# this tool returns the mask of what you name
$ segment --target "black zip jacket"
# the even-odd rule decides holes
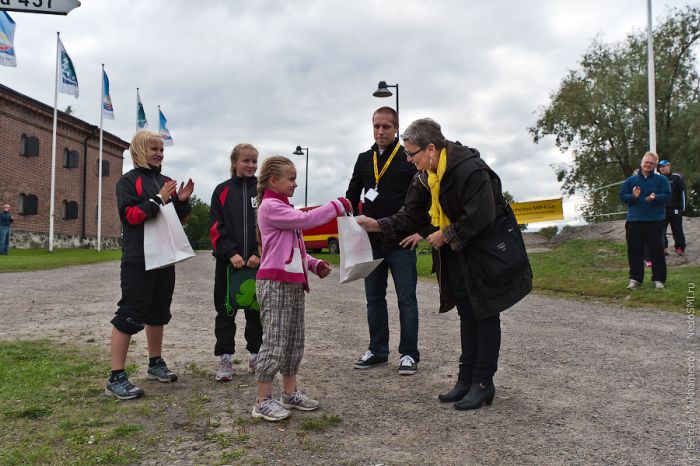
[[[682,176],[677,173],[671,173],[666,176],[669,182],[671,189],[671,198],[667,201],[666,208],[669,210],[673,210],[678,209],[679,213],[684,212],[686,205],[686,186]]]
[[[210,237],[213,249],[213,255],[218,259],[229,262],[231,257],[238,253],[246,262],[251,255],[259,255],[256,234],[256,215],[257,177],[234,177],[218,185],[212,195],[210,211]]]
[[[373,154],[377,150],[377,160],[379,173],[398,143],[398,138],[386,148],[382,155],[379,155],[378,147],[375,143],[370,150],[360,154],[357,159],[349,185],[345,196],[351,203],[355,212],[359,212],[358,206],[363,189],[365,193],[372,188],[377,188],[379,195],[374,201],[364,200],[362,213],[369,217],[377,219],[393,215],[404,205],[406,194],[413,178],[417,171],[414,164],[407,161],[404,149],[401,146],[377,186],[374,169]],[[369,233],[374,245],[382,237],[379,233]]]
[[[158,215],[162,201],[157,195],[164,184],[171,179],[160,173],[160,168],[142,168],[138,167],[121,176],[116,186],[116,191],[119,214],[123,227],[123,245],[122,262],[138,260],[143,261],[144,257],[143,245],[144,225],[145,221]],[[178,200],[176,192],[172,192],[171,200],[180,219],[184,223],[191,210],[189,201],[182,202]]]

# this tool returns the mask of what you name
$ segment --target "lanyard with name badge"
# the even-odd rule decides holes
[[[378,191],[378,184],[382,176],[384,175],[393,159],[400,147],[398,141],[395,147],[389,157],[380,171],[379,172],[378,165],[378,160],[377,151],[373,151],[373,160],[375,180],[376,182],[374,188],[370,188],[365,194],[365,198],[370,201],[374,201],[379,194]]]

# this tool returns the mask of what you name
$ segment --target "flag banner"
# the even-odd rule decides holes
[[[562,197],[555,199],[551,199],[527,202],[511,203],[510,205],[516,217],[518,224],[525,224],[548,221],[559,220],[564,219]]]
[[[78,99],[79,93],[78,81],[75,68],[59,37],[58,39],[58,53],[59,67],[57,79],[58,85],[58,92],[73,95]]]
[[[163,141],[164,146],[173,146],[173,140],[168,129],[166,125],[167,124],[167,120],[162,112],[159,106],[159,132]]]
[[[110,95],[109,90],[109,80],[107,74],[103,69],[103,84],[102,107],[102,114],[105,119],[114,119],[114,113]]]
[[[9,14],[4,11],[0,11],[0,65],[7,66],[16,67],[16,57],[13,43],[14,39],[15,23],[9,15]]]
[[[137,88],[137,117],[136,132],[142,129],[146,129],[148,126],[144,108]]]

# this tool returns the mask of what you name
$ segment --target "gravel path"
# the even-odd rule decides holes
[[[651,309],[633,310],[591,302],[579,302],[532,295],[502,315],[503,342],[494,405],[472,412],[459,412],[437,401],[437,394],[454,385],[459,349],[458,315],[454,311],[441,316],[437,312],[437,289],[432,279],[419,282],[421,364],[417,374],[409,377],[397,375],[397,314],[393,289],[390,294],[392,332],[390,365],[366,371],[352,370],[352,363],[366,348],[367,338],[362,281],[340,286],[336,270],[326,281],[313,277],[307,301],[307,348],[300,375],[300,385],[324,403],[319,413],[297,413],[282,429],[267,423],[252,423],[251,455],[266,463],[391,465],[408,464],[694,464],[698,461],[697,406],[690,404],[696,391],[689,389],[689,351],[698,356],[697,336],[688,337],[688,315]],[[30,273],[7,273],[0,276],[6,293],[0,306],[0,339],[52,339],[93,346],[101,353],[108,351],[111,317],[120,294],[117,262]],[[166,329],[164,356],[180,370],[193,364],[211,372],[211,382],[189,384],[186,374],[172,388],[144,384],[148,399],[169,388],[185,392],[204,385],[214,412],[229,410],[219,418],[221,432],[233,432],[236,417],[248,418],[254,394],[254,379],[239,367],[232,383],[214,383],[212,278],[214,265],[210,255],[203,253],[179,266],[171,324]],[[200,465],[214,460],[204,437],[161,457],[161,461]],[[313,448],[292,435],[303,420],[324,414],[341,416],[343,423],[313,437]],[[131,355],[143,372],[145,357],[145,336],[137,336]],[[244,348],[243,337],[237,336],[237,347]],[[177,422],[173,422],[173,439],[177,433]],[[687,423],[695,420],[695,431]]]

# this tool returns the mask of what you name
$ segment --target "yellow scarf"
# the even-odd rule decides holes
[[[431,193],[432,202],[429,212],[431,219],[431,224],[442,229],[449,225],[451,223],[447,216],[444,213],[439,201],[440,184],[446,169],[447,160],[446,159],[446,150],[444,147],[440,153],[437,169],[436,173],[431,170],[428,170],[428,183]]]

